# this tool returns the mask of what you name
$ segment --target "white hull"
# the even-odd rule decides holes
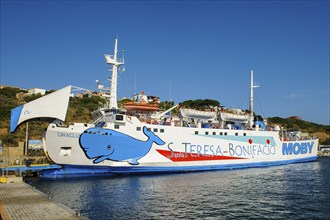
[[[220,129],[179,127],[160,125],[143,124],[137,118],[124,116],[123,120],[119,123],[108,123],[104,128],[95,128],[94,125],[75,124],[68,127],[59,127],[54,124],[49,125],[45,138],[45,151],[54,162],[69,167],[82,167],[85,171],[89,169],[96,173],[99,171],[114,174],[168,172],[178,172],[208,170],[240,168],[275,165],[316,160],[318,140],[287,142],[282,142],[279,138],[278,132],[247,130],[234,130]],[[165,143],[161,144],[152,143],[148,152],[142,154],[130,159],[130,154],[121,146],[116,146],[116,138],[122,135],[121,143],[133,141],[147,142],[149,138],[143,131],[144,127],[149,128],[151,133],[159,137]],[[91,129],[96,132],[90,136],[94,135],[98,140],[107,139],[105,142],[91,143],[90,148],[94,147],[103,150],[97,151],[99,155],[95,154],[91,155],[85,152],[82,140],[82,135],[86,129]],[[120,151],[128,155],[120,160],[108,154],[107,144],[114,148],[116,152]],[[79,170],[71,173],[68,170],[62,173],[53,173],[45,177],[59,177],[63,175],[79,175]],[[106,132],[117,132],[112,135],[105,135]],[[135,146],[124,146],[130,148]]]

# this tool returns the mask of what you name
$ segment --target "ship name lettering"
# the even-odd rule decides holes
[[[275,155],[275,146],[273,145],[245,145],[247,146],[241,145],[237,145],[235,146],[231,143],[229,143],[229,152],[231,156],[245,156],[264,155]]]
[[[203,145],[187,143],[188,142],[182,142],[182,143],[184,146],[184,152],[174,152],[172,148],[170,147],[173,143],[174,142],[170,142],[168,145],[168,149],[169,149],[171,153],[172,154],[166,157],[171,158],[186,158],[189,156],[193,157],[206,156],[212,157],[220,155],[223,155],[220,145],[216,146],[212,145],[206,145],[208,144]]]
[[[221,148],[221,147],[219,144],[216,148],[214,145],[206,145],[190,144],[189,152],[192,157],[199,157],[200,155],[203,156],[208,156],[212,157],[214,156],[223,155]]]
[[[79,138],[79,134],[73,133],[61,132],[57,132],[57,136],[59,137],[74,138]]]

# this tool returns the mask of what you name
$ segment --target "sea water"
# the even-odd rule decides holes
[[[191,173],[160,175],[114,177],[94,178],[85,178],[44,180],[36,178],[27,178],[26,182],[32,185],[58,202],[66,205],[74,210],[79,211],[82,215],[91,219],[219,219],[309,219],[330,219],[330,158],[320,158],[315,162],[294,164],[264,168],[259,168],[236,170]]]

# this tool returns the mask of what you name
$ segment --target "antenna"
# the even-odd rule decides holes
[[[250,117],[249,121],[250,127],[251,129],[253,125],[254,115],[254,96],[253,91],[254,89],[259,87],[259,85],[254,84],[254,77],[253,70],[251,70],[250,75]]]
[[[171,86],[171,82],[169,85],[169,90],[170,100],[172,103],[172,95]]]
[[[134,82],[134,91],[133,95],[137,94],[136,93],[136,72],[135,74],[134,77],[135,75]]]

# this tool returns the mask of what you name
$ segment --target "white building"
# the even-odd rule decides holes
[[[41,95],[45,95],[46,91],[45,89],[34,88],[29,90],[28,89],[28,94],[31,95],[40,93]]]

